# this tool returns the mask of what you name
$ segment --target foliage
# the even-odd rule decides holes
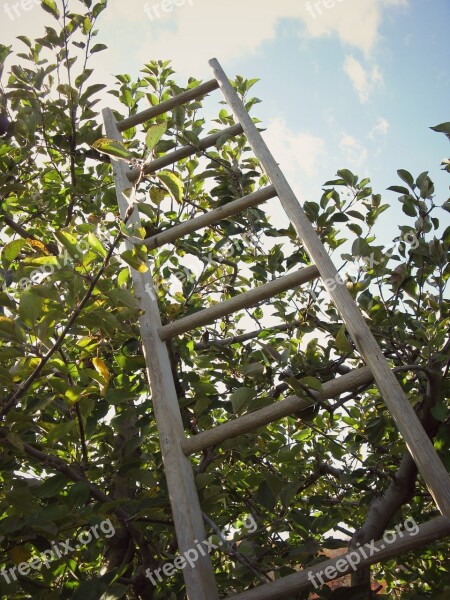
[[[25,49],[14,61],[3,95],[3,110],[13,124],[0,141],[1,239],[0,344],[1,444],[0,543],[3,563],[9,568],[110,517],[117,534],[110,539],[100,539],[9,585],[0,576],[0,594],[5,598],[184,598],[181,571],[152,589],[143,572],[173,559],[176,546],[156,427],[139,340],[136,304],[127,266],[142,269],[148,253],[164,320],[169,322],[309,264],[309,258],[291,226],[278,232],[260,207],[186,237],[174,246],[147,251],[138,241],[258,189],[268,181],[243,138],[221,137],[215,149],[182,160],[172,169],[138,181],[135,192],[144,230],[134,231],[119,220],[108,154],[120,155],[136,169],[186,143],[197,147],[201,136],[234,125],[233,117],[223,107],[210,131],[198,100],[124,134],[124,145],[105,139],[97,106],[106,85],[93,82],[89,59],[105,46],[95,42],[97,21],[107,3],[84,0],[85,12],[73,14],[65,2],[43,1],[53,25],[35,42],[21,36]],[[221,528],[235,523],[238,552],[250,559],[253,569],[246,568],[230,554],[216,552],[212,558],[223,595],[254,585],[272,571],[277,578],[317,562],[321,551],[344,545],[329,532],[339,525],[352,531],[366,523],[370,503],[387,489],[395,477],[405,448],[376,388],[371,385],[206,451],[193,459],[203,511]],[[373,230],[389,207],[369,184],[344,168],[324,188],[321,200],[304,202],[304,209],[321,239],[340,265],[347,285],[428,430],[447,468],[449,463],[448,298],[450,226],[443,231],[440,222],[450,204],[437,205],[430,175],[397,171],[403,184],[393,186],[406,217],[391,248],[378,244]],[[317,285],[287,292],[269,302],[178,338],[170,347],[185,430],[195,433],[276,401],[288,393],[304,394],[305,386],[314,389],[363,363],[334,308]],[[433,598],[450,587],[445,540],[376,567],[375,574],[394,598]],[[150,61],[137,81],[119,74],[113,94],[119,119],[132,115],[145,103],[154,105],[200,83],[192,78],[180,88],[168,61]],[[420,477],[413,492],[395,506],[388,527],[412,517],[419,523],[437,514],[430,496]],[[257,100],[249,95],[255,81],[238,77],[234,84],[250,110]],[[241,519],[251,513],[258,523],[257,532],[246,534]],[[124,249],[123,239],[138,238],[133,253]],[[0,61],[5,61],[11,50],[2,46]],[[268,315],[279,325],[267,327]]]

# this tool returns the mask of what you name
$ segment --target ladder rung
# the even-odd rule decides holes
[[[419,525],[418,531],[413,535],[403,530],[395,540],[387,544],[384,538],[373,543],[375,548],[371,544],[370,551],[367,547],[363,553],[358,547],[352,552],[353,562],[348,559],[346,567],[338,570],[336,566],[338,562],[347,558],[345,554],[310,566],[311,567],[283,577],[277,580],[247,591],[229,596],[225,600],[281,600],[311,588],[314,581],[320,585],[320,577],[326,582],[343,576],[356,570],[360,570],[372,564],[378,563],[446,537],[450,535],[450,519],[443,517],[437,517]],[[355,554],[359,555],[360,562],[357,563]],[[352,564],[356,565],[355,570]],[[328,570],[328,566],[333,568]]]
[[[228,217],[236,214],[246,209],[264,202],[276,196],[277,194],[273,184],[244,197],[221,206],[198,217],[184,222],[170,228],[147,239],[140,243],[145,245],[148,249],[154,249],[183,237],[193,232],[218,222]]]
[[[224,441],[256,430],[261,427],[287,416],[292,415],[313,405],[315,401],[310,397],[299,397],[294,395],[265,407],[198,434],[183,441],[181,445],[185,454],[189,455],[220,443]],[[324,383],[322,392],[309,390],[311,394],[317,401],[335,397],[345,392],[353,390],[373,381],[373,374],[367,366],[352,371],[334,380]]]
[[[199,98],[219,88],[218,82],[214,79],[213,79],[198,86],[173,97],[155,106],[138,113],[118,122],[117,126],[120,132],[143,123],[163,114],[178,106]]]
[[[319,270],[314,266],[309,266],[260,286],[254,289],[195,313],[164,326],[159,329],[160,338],[164,341],[198,327],[212,322],[219,318],[237,311],[254,306],[260,302],[268,299],[287,290],[308,282],[319,277]]]
[[[216,144],[218,140],[224,136],[231,137],[237,136],[243,132],[241,124],[237,124],[210,135],[200,140],[198,146],[189,144],[171,153],[156,159],[148,164],[144,168],[144,174],[148,175],[187,157],[197,153],[201,150],[204,150]],[[141,172],[138,167],[127,172],[128,179],[132,182],[138,178]]]

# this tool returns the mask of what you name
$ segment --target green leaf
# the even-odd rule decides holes
[[[257,502],[261,504],[265,508],[270,511],[272,511],[276,504],[276,498],[274,493],[267,481],[263,481],[260,485],[258,489],[256,494],[256,498]]]
[[[161,123],[163,124],[158,124],[150,127],[146,134],[145,142],[148,150],[151,152],[157,144],[166,131],[167,127],[166,123]]]
[[[58,231],[54,231],[54,235],[56,238],[64,247],[68,252],[72,258],[76,259],[80,259],[82,254],[81,247],[77,247],[77,241],[76,237],[72,234],[65,230]]]
[[[352,172],[347,169],[342,169],[337,171],[337,173],[343,180],[347,186],[352,187],[356,185],[358,179]]]
[[[88,235],[88,242],[91,247],[96,252],[101,256],[104,258],[107,256],[107,251],[102,244],[95,235],[91,232]]]
[[[251,412],[259,410],[265,407],[273,404],[273,398],[272,398],[268,396],[262,396],[254,399],[250,401],[248,405],[247,412]]]
[[[51,429],[47,436],[48,442],[52,443],[60,440],[66,437],[69,432],[75,427],[76,423],[74,420],[66,422],[60,423]]]
[[[362,220],[360,221],[365,221],[365,218],[363,214],[358,211],[353,210],[349,210],[345,213],[348,215],[357,219]]]
[[[88,18],[90,17],[85,17],[83,21],[82,28],[84,34],[86,35],[91,31],[92,27],[92,21]]]
[[[67,480],[65,476],[61,474],[57,474],[46,479],[43,484],[40,485],[37,490],[37,496],[41,498],[54,498],[67,484]]]
[[[4,316],[0,314],[0,337],[7,339],[12,339],[21,342],[25,340],[25,333],[23,329],[12,319]]]
[[[121,288],[117,288],[109,290],[108,295],[116,306],[121,305],[126,306],[134,310],[138,310],[138,304],[135,296],[129,291],[125,289]]]
[[[94,6],[92,12],[94,17],[98,17],[98,16],[102,11],[106,9],[107,5],[107,0],[101,0],[95,5]]]
[[[107,590],[107,585],[103,581],[96,579],[90,579],[92,580],[84,581],[81,583],[72,597],[72,600],[99,600],[102,596]]]
[[[126,149],[122,143],[116,141],[109,138],[101,138],[92,144],[92,148],[102,153],[106,154],[115,158],[125,160],[129,162],[130,161],[137,158],[133,153]]]
[[[103,51],[103,50],[107,49],[107,46],[104,44],[98,43],[100,44],[95,44],[91,49],[91,54]]]
[[[6,436],[6,437],[10,444],[22,452],[24,451],[24,444],[21,438],[16,433],[12,432],[8,432]]]
[[[81,95],[80,100],[80,104],[82,104],[87,101],[89,97],[105,88],[107,86],[104,84],[94,84],[92,85],[87,87],[84,93]]]
[[[398,186],[394,185],[387,188],[388,191],[391,191],[402,194],[407,195],[410,193],[408,189],[402,186]]]
[[[402,169],[398,169],[397,172],[398,176],[405,182],[406,182],[411,189],[414,189],[414,179],[412,175],[407,171]]]
[[[156,174],[158,178],[174,199],[176,201],[180,203],[182,202],[183,194],[183,187],[182,182],[178,176],[171,172],[167,171],[163,171]]]
[[[21,35],[16,37],[18,39],[28,46],[30,48],[32,48],[32,44],[30,39],[28,37]]]
[[[60,14],[58,10],[56,2],[53,0],[41,0],[41,4],[43,9],[57,19],[59,19],[60,15]]]
[[[314,377],[308,376],[299,380],[299,382],[308,388],[321,392],[323,390],[323,386],[321,381]]]
[[[26,243],[26,239],[18,239],[10,242],[5,245],[2,251],[2,261],[5,260],[10,263],[18,256],[23,247]]]
[[[345,325],[342,325],[336,337],[336,345],[338,349],[342,352],[347,353],[352,352],[352,347],[346,336],[346,329]]]
[[[120,272],[117,278],[117,282],[120,287],[122,287],[126,285],[129,279],[129,269],[127,268],[123,268]]]
[[[361,236],[363,232],[362,228],[358,225],[353,223],[354,224],[347,224],[347,227],[356,234],[356,235]]]
[[[148,268],[146,264],[137,254],[134,250],[125,250],[121,255],[122,259],[133,268],[137,271],[142,273],[147,272]]]
[[[283,488],[280,493],[280,499],[283,505],[288,510],[293,500],[297,494],[299,489],[301,488],[301,484],[298,482],[292,482]]]
[[[19,314],[25,324],[33,327],[37,322],[42,313],[43,303],[43,299],[32,292],[27,290],[22,295],[20,300],[19,309]]]
[[[86,388],[77,386],[71,386],[65,391],[64,398],[67,402],[71,405],[78,403],[81,399],[82,398],[82,394],[86,391]]]
[[[264,372],[264,365],[260,363],[255,362],[244,366],[242,369],[242,373],[244,376],[251,377],[256,377],[263,374]]]
[[[330,221],[335,222],[347,222],[349,219],[349,217],[343,213],[337,213],[331,217]]]
[[[443,133],[447,135],[448,136],[450,136],[450,122],[445,122],[438,125],[431,127],[430,128],[434,131]]]
[[[444,422],[446,419],[448,415],[448,410],[446,406],[444,401],[440,400],[439,400],[435,406],[431,409],[431,413],[436,420],[440,422]]]
[[[255,389],[245,387],[241,387],[234,391],[230,398],[233,408],[234,414],[240,414],[244,411],[248,404],[256,395]]]
[[[351,251],[353,256],[358,257],[370,256],[372,252],[371,248],[368,244],[365,239],[361,238],[357,238],[352,245],[352,249]]]
[[[200,142],[200,141],[197,135],[196,135],[191,131],[185,131],[183,134],[184,138],[192,145],[197,148],[199,146]]]
[[[402,210],[407,216],[414,217],[417,215],[417,209],[415,203],[415,201],[413,197],[409,195],[403,197],[399,199],[402,203]]]
[[[70,489],[67,495],[68,502],[72,508],[78,507],[82,507],[90,497],[90,491],[87,483],[81,481],[75,483]]]
[[[103,593],[99,600],[120,600],[124,598],[128,588],[126,586],[118,584],[113,585],[108,587],[107,591]],[[166,515],[160,511],[155,511],[151,513],[152,518],[158,518],[163,519]],[[82,600],[86,600],[85,598]]]

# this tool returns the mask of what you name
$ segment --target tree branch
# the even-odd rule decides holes
[[[58,249],[56,245],[52,243],[48,244],[44,243],[39,240],[32,234],[26,231],[23,226],[15,222],[10,215],[4,214],[3,218],[6,224],[21,237],[25,239],[29,239],[35,241],[39,241],[46,249],[49,253],[53,255],[58,255]]]

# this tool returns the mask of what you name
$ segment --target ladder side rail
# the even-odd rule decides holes
[[[297,233],[320,272],[323,282],[342,317],[350,334],[366,363],[371,369],[378,387],[393,418],[410,452],[441,513],[450,517],[450,477],[438,456],[431,441],[426,433],[380,349],[362,315],[345,285],[341,284],[339,273],[313,228],[294,193],[257,128],[217,60],[213,58],[210,63],[225,98],[236,118],[243,128],[249,143],[277,191],[281,202]]]
[[[143,274],[131,269],[135,292],[143,312],[139,322],[146,365],[147,376],[149,381],[167,482],[180,554],[197,547],[194,539],[201,543],[205,538],[205,530],[191,463],[181,450],[181,442],[185,437],[176,391],[172,375],[167,347],[159,338],[158,329],[162,324],[150,269]],[[199,556],[193,569],[187,564],[183,571],[188,597],[192,600],[219,600],[213,569],[209,554]],[[127,177],[127,168],[124,162],[112,159],[116,188],[116,193],[122,219],[128,208],[128,200],[123,191],[132,187]],[[106,134],[111,138],[121,142],[122,136],[118,130],[112,110],[106,108],[103,112]],[[139,225],[140,221],[136,208],[128,222]]]

